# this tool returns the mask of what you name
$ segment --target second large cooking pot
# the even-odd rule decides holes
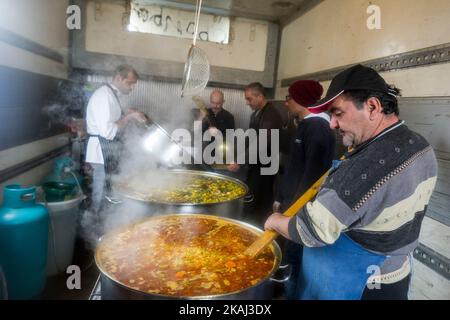
[[[188,170],[154,170],[156,171],[139,172],[123,177],[113,183],[115,193],[120,196],[121,202],[125,200],[142,204],[149,213],[193,213],[210,214],[237,219],[242,219],[244,203],[251,201],[247,185],[240,181],[231,177],[211,172]]]
[[[247,257],[243,252],[263,231],[249,224],[230,219],[207,215],[177,214],[150,217],[107,234],[100,241],[96,250],[95,261],[101,272],[101,289],[102,299],[195,299],[273,299],[274,282],[283,282],[288,280],[289,276],[282,280],[273,279],[274,275],[280,268],[281,250],[275,241],[256,258]]]

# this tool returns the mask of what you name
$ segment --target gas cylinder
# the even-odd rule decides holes
[[[30,299],[36,297],[41,293],[45,286],[48,239],[49,215],[46,207],[36,203],[36,187],[22,187],[19,185],[9,185],[4,188],[4,200],[3,204],[0,208],[0,262],[6,281],[8,299]]]

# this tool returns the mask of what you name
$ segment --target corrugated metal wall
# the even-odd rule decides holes
[[[123,97],[123,103],[124,107],[134,107],[146,113],[154,120],[169,130],[178,127],[184,127],[193,120],[191,110],[197,107],[190,97],[181,98],[181,83],[175,83],[158,81],[143,79],[145,80],[139,80],[134,90],[129,96]],[[224,107],[234,115],[237,128],[247,129],[251,113],[251,109],[246,104],[243,90],[220,88],[224,92],[225,100]],[[88,75],[87,81],[93,83],[105,83],[110,81],[111,79],[105,76],[99,75]],[[209,95],[215,88],[208,87],[200,95],[208,106],[209,100]]]
[[[438,165],[438,177],[436,187],[431,199],[427,215],[449,226],[450,226],[450,183],[449,179],[450,175],[450,129],[449,125],[450,119],[450,99],[447,97],[426,97],[422,98],[404,98],[400,99],[400,118],[406,121],[408,127],[422,135],[433,147],[436,154]]]

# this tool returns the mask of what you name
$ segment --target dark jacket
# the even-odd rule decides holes
[[[270,157],[271,143],[271,130],[274,129],[281,130],[283,125],[281,116],[277,110],[271,104],[267,103],[265,107],[264,107],[258,112],[253,112],[251,116],[249,127],[251,129],[255,129],[259,137],[259,131],[257,130],[263,129],[267,129],[267,135],[268,133],[267,140],[267,145],[268,151],[267,153]],[[257,166],[262,166],[258,161]]]
[[[235,129],[235,123],[234,116],[228,111],[222,108],[217,114],[214,114],[211,109],[208,109],[208,119],[204,118],[202,125],[202,129],[204,133],[208,128],[212,127],[216,127],[222,134],[225,139],[226,135],[226,129]]]
[[[247,181],[249,187],[254,197],[252,208],[249,218],[252,222],[262,226],[266,218],[270,212],[271,205],[273,201],[274,194],[273,189],[274,187],[275,175],[261,175],[261,167],[265,167],[258,160],[257,164],[249,165]],[[256,130],[259,135],[259,129],[267,129],[268,137],[267,147],[269,152],[266,153],[270,156],[271,144],[271,130],[276,129],[280,130],[282,127],[282,120],[280,115],[276,109],[270,104],[266,104],[258,113],[254,112],[251,117],[249,127]],[[271,166],[269,164],[265,166]]]
[[[335,149],[335,136],[327,120],[319,117],[310,117],[300,122],[295,134],[291,145],[289,159],[279,188],[275,200],[282,204],[282,209],[285,210],[299,197],[304,193],[331,167]]]

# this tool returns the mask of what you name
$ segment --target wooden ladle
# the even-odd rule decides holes
[[[321,185],[328,175],[330,171],[329,169],[324,175],[320,178],[292,205],[283,213],[284,216],[291,217],[297,214],[300,209],[308,202],[315,197],[319,190]],[[246,249],[245,254],[251,257],[256,257],[260,253],[278,236],[277,232],[270,230],[266,230],[261,236]]]
[[[209,127],[211,127],[213,126],[211,121],[209,117],[209,113],[207,108],[205,104],[202,99],[198,96],[193,96],[192,99],[200,110],[202,110],[205,114],[206,120],[207,122]]]

